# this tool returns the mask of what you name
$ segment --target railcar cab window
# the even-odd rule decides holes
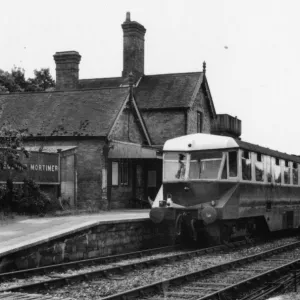
[[[229,169],[229,177],[237,177],[237,153],[239,152],[235,151],[229,151],[228,153]]]
[[[293,181],[293,185],[298,185],[298,165],[297,163],[293,163],[292,173]]]
[[[243,180],[247,180],[251,181],[252,179],[252,175],[251,158],[251,153],[249,151],[243,150],[242,153],[242,157],[241,155],[242,161],[242,178]]]
[[[218,177],[222,159],[222,152],[218,151],[204,151],[200,152],[193,152],[191,153],[189,173],[189,179],[217,179]]]
[[[261,153],[256,153],[255,168],[255,177],[256,181],[263,182],[264,180],[264,172],[263,159],[263,155],[262,157]]]
[[[184,180],[185,178],[186,169],[187,161],[187,153],[169,152],[171,153],[165,153],[164,156],[164,180],[169,181],[180,180]]]

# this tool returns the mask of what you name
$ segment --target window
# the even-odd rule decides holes
[[[221,176],[221,179],[227,179],[227,153],[224,153],[224,164]]]
[[[298,185],[298,165],[297,163],[293,163],[292,175],[293,179],[293,185]]]
[[[237,175],[237,151],[230,151],[228,152],[229,164],[229,177],[236,177]]]
[[[272,160],[272,164],[274,171],[274,177],[275,183],[280,184],[281,184],[281,171],[280,160],[277,158],[273,159]]]
[[[129,178],[128,178],[129,173],[128,162],[124,161],[123,160],[120,164],[120,184],[123,185],[128,185],[129,183]]]
[[[197,132],[200,133],[201,133],[203,129],[202,127],[203,119],[202,115],[203,116],[202,112],[197,112]]]
[[[245,180],[252,180],[252,172],[251,161],[251,157],[249,151],[242,151],[242,179]]]
[[[156,187],[156,172],[155,170],[152,170],[148,171],[148,187]]]
[[[142,187],[143,178],[142,173],[143,175],[143,170],[141,165],[137,165],[136,168],[136,183],[137,187]]]
[[[203,152],[192,152],[191,155],[190,165],[189,178],[192,179],[217,179],[218,177],[219,172],[221,164],[222,156],[222,152],[217,151]]]
[[[284,184],[290,184],[290,168],[289,163],[286,159],[284,167]]]
[[[119,183],[119,167],[118,162],[112,162],[112,184],[113,186],[117,186]]]
[[[270,156],[265,156],[266,168],[266,173],[267,181],[268,183],[272,183],[272,173],[271,158]]]
[[[261,182],[265,181],[264,180],[264,174],[263,159],[262,155],[259,153],[258,152],[256,156],[255,167],[255,180]]]
[[[166,153],[164,156],[164,176],[164,180],[184,180],[185,176],[186,165],[186,161],[187,153],[169,152],[171,153]]]

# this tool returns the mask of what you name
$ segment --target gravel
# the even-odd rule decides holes
[[[147,269],[136,270],[132,272],[121,275],[116,275],[109,278],[100,278],[71,285],[67,285],[58,289],[49,290],[46,294],[58,297],[68,297],[71,299],[96,299],[134,288],[149,284],[153,282],[158,281],[185,274],[193,271],[197,271],[233,260],[237,259],[291,243],[296,241],[296,238],[286,238],[280,240],[269,242],[264,244],[245,247],[242,249],[233,249],[229,251],[207,254],[191,258],[176,262],[166,263],[160,266],[154,266]],[[48,275],[35,276],[27,279],[18,279],[7,282],[0,283],[0,290],[6,288],[32,283],[55,278],[68,276],[86,272],[105,269],[109,267],[116,266],[125,265],[140,261],[146,261],[155,258],[163,257],[178,254],[179,250],[174,252],[160,253],[142,258],[130,259],[114,263],[102,265],[86,267],[79,270],[69,270],[63,273],[53,272]]]
[[[239,250],[234,249],[228,252],[212,254],[208,254],[171,263],[166,263],[161,266],[154,266],[147,269],[138,270],[125,274],[122,276],[113,276],[110,278],[101,278],[73,285],[65,286],[59,289],[51,290],[46,293],[55,296],[61,296],[70,297],[76,299],[97,299],[117,293],[132,289],[158,281],[167,279],[195,271],[210,267],[244,257],[250,255],[269,250],[273,248],[285,245],[296,241],[296,238],[288,238],[270,242],[265,244],[252,246]],[[225,279],[223,275],[222,279],[222,283],[231,282],[230,277]]]

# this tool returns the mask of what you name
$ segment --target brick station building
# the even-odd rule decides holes
[[[206,75],[206,66],[204,62],[202,72],[148,75],[144,71],[144,45],[146,29],[140,24],[131,20],[128,12],[125,21],[122,25],[123,33],[123,67],[122,76],[110,78],[79,79],[79,64],[82,56],[76,51],[57,52],[54,56],[56,67],[56,90],[49,92],[21,93],[0,94],[0,122],[7,122],[17,129],[27,132],[28,136],[26,143],[27,147],[61,149],[66,146],[76,150],[74,162],[76,173],[74,178],[76,191],[71,202],[76,207],[93,207],[103,209],[108,209],[132,207],[138,203],[146,203],[148,196],[154,198],[161,184],[162,178],[162,161],[161,150],[164,142],[168,139],[187,134],[199,132],[230,135],[238,137],[241,133],[241,121],[228,115],[217,115],[215,110]]]

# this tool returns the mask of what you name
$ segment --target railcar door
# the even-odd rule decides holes
[[[290,229],[294,227],[294,212],[292,211],[286,211],[283,215],[283,229]]]

